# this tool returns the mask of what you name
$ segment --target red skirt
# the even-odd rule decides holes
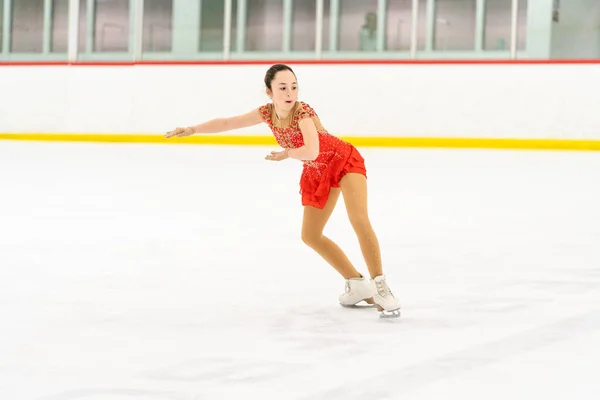
[[[339,181],[348,173],[358,173],[366,176],[365,160],[354,146],[351,146],[350,154],[345,158],[338,159],[327,164],[314,166],[309,164],[304,166],[303,172],[300,181],[300,191],[303,206],[312,206],[320,209],[324,208],[327,202],[331,188],[340,188]]]

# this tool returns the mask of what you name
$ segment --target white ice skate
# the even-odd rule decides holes
[[[380,313],[380,318],[396,318],[400,316],[400,304],[389,288],[384,275],[381,275],[374,278],[373,281],[375,285],[375,291],[373,295],[373,299]]]
[[[370,279],[363,277],[360,278],[353,278],[346,280],[345,288],[345,292],[339,296],[339,301],[342,306],[347,307],[359,307],[358,303],[364,302],[374,307],[373,296],[375,289],[373,283]],[[360,306],[365,307],[365,304]]]

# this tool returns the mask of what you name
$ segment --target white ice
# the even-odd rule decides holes
[[[336,304],[344,280],[300,240],[302,209],[297,187],[301,164],[293,159],[278,163],[263,160],[270,148],[70,143],[0,142],[0,400],[125,400],[276,399],[280,400],[427,399],[493,400],[498,399],[597,399],[600,395],[600,161],[599,153],[412,149],[360,149],[367,161],[370,215],[381,244],[384,266],[391,288],[403,304],[402,318],[382,321],[374,309],[346,309]],[[343,248],[362,273],[368,273],[341,200],[325,232]]]

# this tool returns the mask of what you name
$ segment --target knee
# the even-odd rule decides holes
[[[367,214],[361,214],[363,215],[353,216],[350,220],[351,224],[354,230],[357,234],[366,233],[372,231],[372,226],[369,218]]]
[[[309,231],[307,230],[303,230],[301,236],[303,243],[312,248],[316,246],[320,239],[322,235],[321,233]]]

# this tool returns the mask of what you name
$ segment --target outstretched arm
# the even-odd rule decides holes
[[[167,139],[175,136],[180,137],[189,136],[195,134],[204,134],[219,133],[256,125],[262,122],[262,118],[258,110],[255,109],[247,113],[227,118],[216,118],[197,125],[183,128],[179,127],[172,131],[168,132],[165,136]]]

